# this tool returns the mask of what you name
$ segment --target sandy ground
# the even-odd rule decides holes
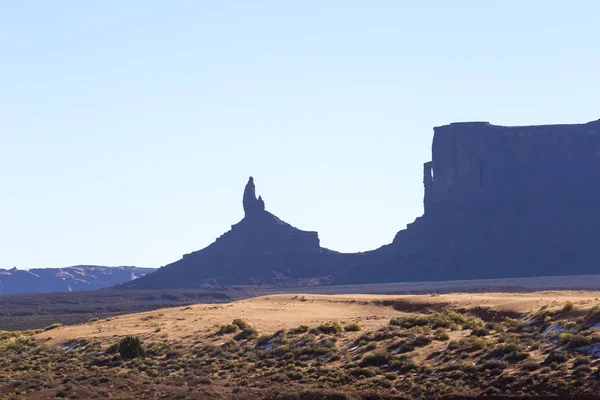
[[[229,323],[236,318],[242,318],[264,334],[272,333],[279,329],[289,329],[301,325],[316,326],[323,322],[338,321],[343,324],[349,322],[357,322],[366,330],[376,329],[387,324],[390,318],[408,313],[421,313],[439,311],[446,309],[471,310],[476,313],[494,312],[503,315],[518,316],[539,310],[543,306],[555,309],[560,308],[568,301],[575,303],[574,312],[583,312],[600,303],[600,291],[544,291],[531,293],[460,293],[437,295],[378,295],[356,294],[337,295],[285,294],[265,296],[224,304],[199,304],[186,307],[171,308],[142,313],[124,315],[81,325],[60,328],[41,333],[35,337],[54,345],[71,341],[78,338],[107,340],[111,338],[132,334],[147,338],[158,337],[178,340],[199,336],[210,337],[222,325]]]

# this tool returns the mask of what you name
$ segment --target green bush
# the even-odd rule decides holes
[[[433,337],[435,340],[442,341],[447,341],[450,339],[450,335],[442,328],[438,328],[435,332]]]
[[[296,335],[306,333],[308,332],[310,328],[308,327],[309,326],[303,325],[298,326],[298,327],[290,329],[289,332],[290,335]]]
[[[362,367],[379,366],[388,364],[392,357],[389,353],[385,352],[375,352],[377,353],[372,353],[365,356],[361,361],[359,365]]]
[[[574,361],[573,363],[573,367],[576,367],[580,365],[589,365],[591,364],[591,360],[588,358],[584,356],[577,356]]]
[[[586,346],[600,341],[600,337],[595,335],[591,335],[575,334],[568,332],[564,332],[559,335],[561,342],[565,344],[571,348],[576,348]]]
[[[219,335],[227,334],[236,333],[240,331],[240,329],[238,325],[236,324],[227,324],[229,325],[225,325],[221,326],[218,332]]]
[[[140,341],[139,337],[135,336],[127,336],[120,340],[118,347],[118,351],[122,359],[131,359],[144,356],[145,352]]]
[[[472,330],[471,335],[474,336],[480,337],[487,336],[491,333],[490,332],[488,329],[482,328],[477,328]]]
[[[545,365],[556,363],[561,364],[567,362],[569,358],[569,354],[567,352],[560,350],[552,352],[545,358],[544,362]]]
[[[368,378],[376,376],[377,373],[372,369],[370,368],[357,368],[350,371],[350,374],[358,378],[359,377],[366,377]]]
[[[343,329],[339,323],[339,322],[335,321],[335,322],[324,323],[318,326],[317,329],[320,333],[325,334],[337,334],[342,333]]]
[[[393,326],[399,326],[408,329],[420,326],[429,326],[433,329],[441,328],[458,329],[459,325],[463,325],[467,327],[483,326],[483,322],[479,318],[472,316],[466,317],[452,310],[446,310],[445,312],[428,315],[412,315],[394,318],[390,320],[389,324]]]
[[[357,323],[352,323],[344,326],[344,331],[347,332],[357,332],[361,330],[361,326]]]
[[[45,328],[44,327],[44,331],[47,331],[62,327],[64,325],[61,323],[55,323],[50,325]]]
[[[234,319],[232,323],[233,325],[237,325],[240,330],[243,330],[250,327],[250,325],[245,321],[241,319]]]
[[[258,332],[255,328],[247,327],[244,329],[236,335],[235,334],[234,339],[237,341],[253,339],[257,337],[258,337]]]
[[[535,362],[527,362],[523,364],[521,368],[524,370],[529,371],[529,372],[534,371],[540,368],[541,365],[539,363]]]
[[[500,370],[504,369],[508,366],[505,362],[498,360],[488,360],[482,364],[480,368],[484,370]]]
[[[565,302],[562,308],[562,311],[565,312],[569,312],[573,310],[575,305],[574,304],[574,303],[570,301],[566,301],[568,302]]]

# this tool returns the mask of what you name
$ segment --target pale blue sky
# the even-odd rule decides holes
[[[586,122],[600,118],[600,1],[282,1],[151,1],[147,0],[65,1],[0,0],[0,266],[24,268],[81,264],[161,266],[209,244],[242,217],[242,189],[251,174],[270,211],[299,228],[319,231],[322,245],[340,251],[368,250],[390,242],[396,232],[422,214],[422,163],[429,160],[433,127],[456,121],[481,120],[504,125]]]

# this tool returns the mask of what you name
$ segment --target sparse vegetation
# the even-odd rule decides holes
[[[376,398],[387,400],[387,396],[411,398],[435,398],[461,392],[518,396],[594,392],[598,387],[596,360],[582,352],[580,344],[595,344],[597,332],[589,325],[595,313],[589,312],[582,318],[573,316],[569,319],[558,310],[539,319],[539,314],[520,318],[485,320],[464,311],[447,311],[433,314],[404,315],[376,324],[377,319],[357,319],[361,324],[326,321],[273,332],[237,318],[225,325],[205,324],[203,329],[195,326],[197,316],[185,315],[189,325],[179,325],[184,318],[168,318],[169,314],[144,320],[139,315],[133,320],[144,333],[117,341],[105,335],[88,340],[79,337],[68,342],[40,341],[36,335],[43,331],[0,331],[0,367],[3,373],[0,379],[0,397],[31,398],[35,400],[63,395],[67,398],[113,397],[117,391],[127,391],[126,397],[134,399],[160,397],[160,390],[174,398],[200,398],[206,389],[215,395],[237,393],[240,397],[247,389],[258,399],[274,390],[288,393],[295,399],[307,389],[314,388],[336,399],[332,393],[376,393]],[[110,324],[105,319],[84,324],[86,330],[100,331]],[[547,333],[547,327],[559,326],[558,317],[566,319],[560,323],[561,330],[568,326],[570,330]],[[188,330],[176,337],[170,323]],[[66,332],[61,330],[41,334],[47,336]],[[251,314],[242,314],[254,322]]]

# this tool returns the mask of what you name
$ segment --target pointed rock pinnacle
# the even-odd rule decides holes
[[[248,182],[245,188],[243,196],[243,205],[246,218],[247,217],[251,217],[259,214],[265,211],[265,205],[262,197],[256,198],[255,187],[253,177],[250,177]]]

